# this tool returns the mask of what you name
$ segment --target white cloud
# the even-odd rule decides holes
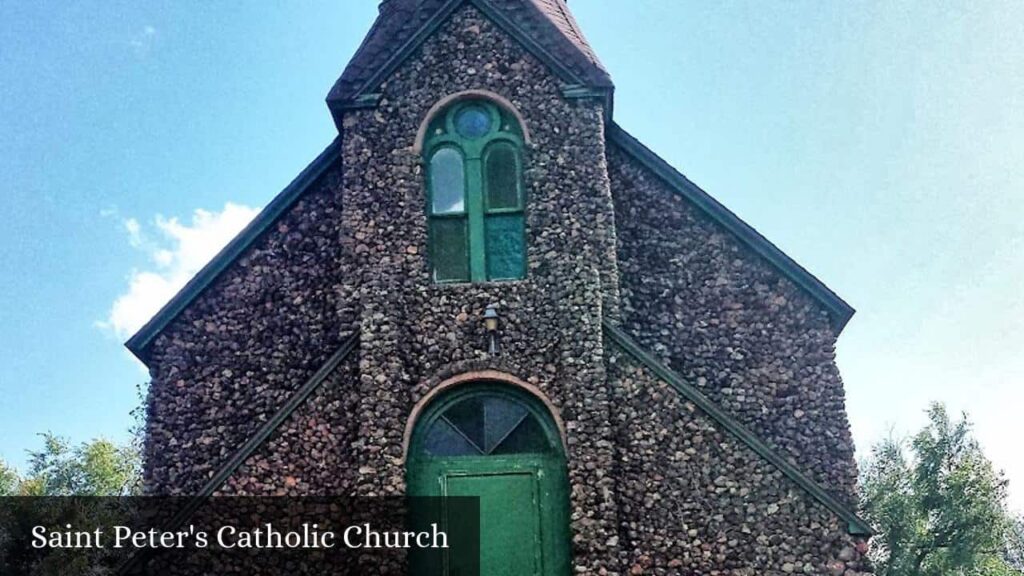
[[[145,25],[127,42],[138,56],[143,56],[148,53],[157,34],[156,28],[151,25]]]
[[[116,298],[105,320],[99,321],[97,325],[123,339],[132,335],[170,299],[218,252],[252,220],[259,209],[228,202],[220,212],[198,209],[193,212],[189,223],[158,215],[152,221],[152,225],[146,229],[134,218],[125,219],[122,223],[131,246],[147,254],[151,265],[145,270],[134,269],[130,274],[126,291]]]
[[[124,227],[129,234],[129,241],[132,247],[137,248],[142,248],[141,226],[137,220],[133,218],[129,218],[123,222]]]

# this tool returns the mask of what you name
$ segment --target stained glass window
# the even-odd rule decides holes
[[[486,202],[488,210],[507,209],[517,209],[520,204],[520,183],[517,154],[516,148],[509,142],[499,141],[489,147],[485,153],[485,163],[484,170],[486,177]]]
[[[485,221],[486,245],[487,249],[486,260],[488,280],[500,280],[521,278],[525,271],[525,256],[524,235],[523,231],[524,225],[522,213],[508,213],[504,214],[487,214]]]
[[[487,134],[491,128],[492,119],[488,110],[478,105],[469,105],[460,110],[455,117],[455,124],[457,132],[463,137],[473,139],[479,138]]]
[[[425,432],[422,448],[427,454],[435,456],[480,456],[525,453],[548,453],[554,450],[544,428],[533,413],[518,400],[499,393],[482,392],[462,399],[449,406],[431,423]]]
[[[428,140],[425,144],[428,164],[430,234],[432,275],[435,282],[493,281],[522,279],[526,274],[525,205],[522,181],[522,136],[518,122],[513,115],[486,100],[457,102],[431,121]]]

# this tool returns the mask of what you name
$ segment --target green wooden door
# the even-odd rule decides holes
[[[532,576],[542,574],[542,550],[540,537],[539,512],[536,477],[528,473],[503,472],[503,473],[446,476],[445,481],[448,495],[480,497],[480,532],[482,536],[479,561],[481,574],[492,574],[496,576]]]
[[[539,402],[510,388],[492,385],[477,385],[462,388],[437,400],[417,423],[410,451],[408,474],[409,494],[416,496],[479,497],[480,515],[480,574],[491,576],[564,576],[570,574],[566,467],[560,439],[547,410]],[[456,576],[470,559],[448,558],[445,574]]]

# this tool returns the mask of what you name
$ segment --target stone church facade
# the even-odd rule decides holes
[[[127,344],[151,369],[144,485],[151,495],[397,495],[435,490],[537,495],[514,509],[531,528],[501,527],[501,542],[525,542],[537,549],[528,559],[504,558],[509,574],[862,574],[869,528],[856,514],[856,464],[834,352],[838,335],[854,311],[827,287],[613,122],[613,84],[562,0],[384,0],[377,21],[327,98],[339,135],[251,224]]]

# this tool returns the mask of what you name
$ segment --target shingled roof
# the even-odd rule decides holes
[[[375,24],[326,98],[332,110],[370,92],[424,39],[456,9],[464,4],[472,4],[501,26],[529,40],[535,52],[541,52],[551,64],[555,64],[567,83],[596,88],[613,88],[611,78],[596,56],[567,7],[565,0],[384,0]]]

